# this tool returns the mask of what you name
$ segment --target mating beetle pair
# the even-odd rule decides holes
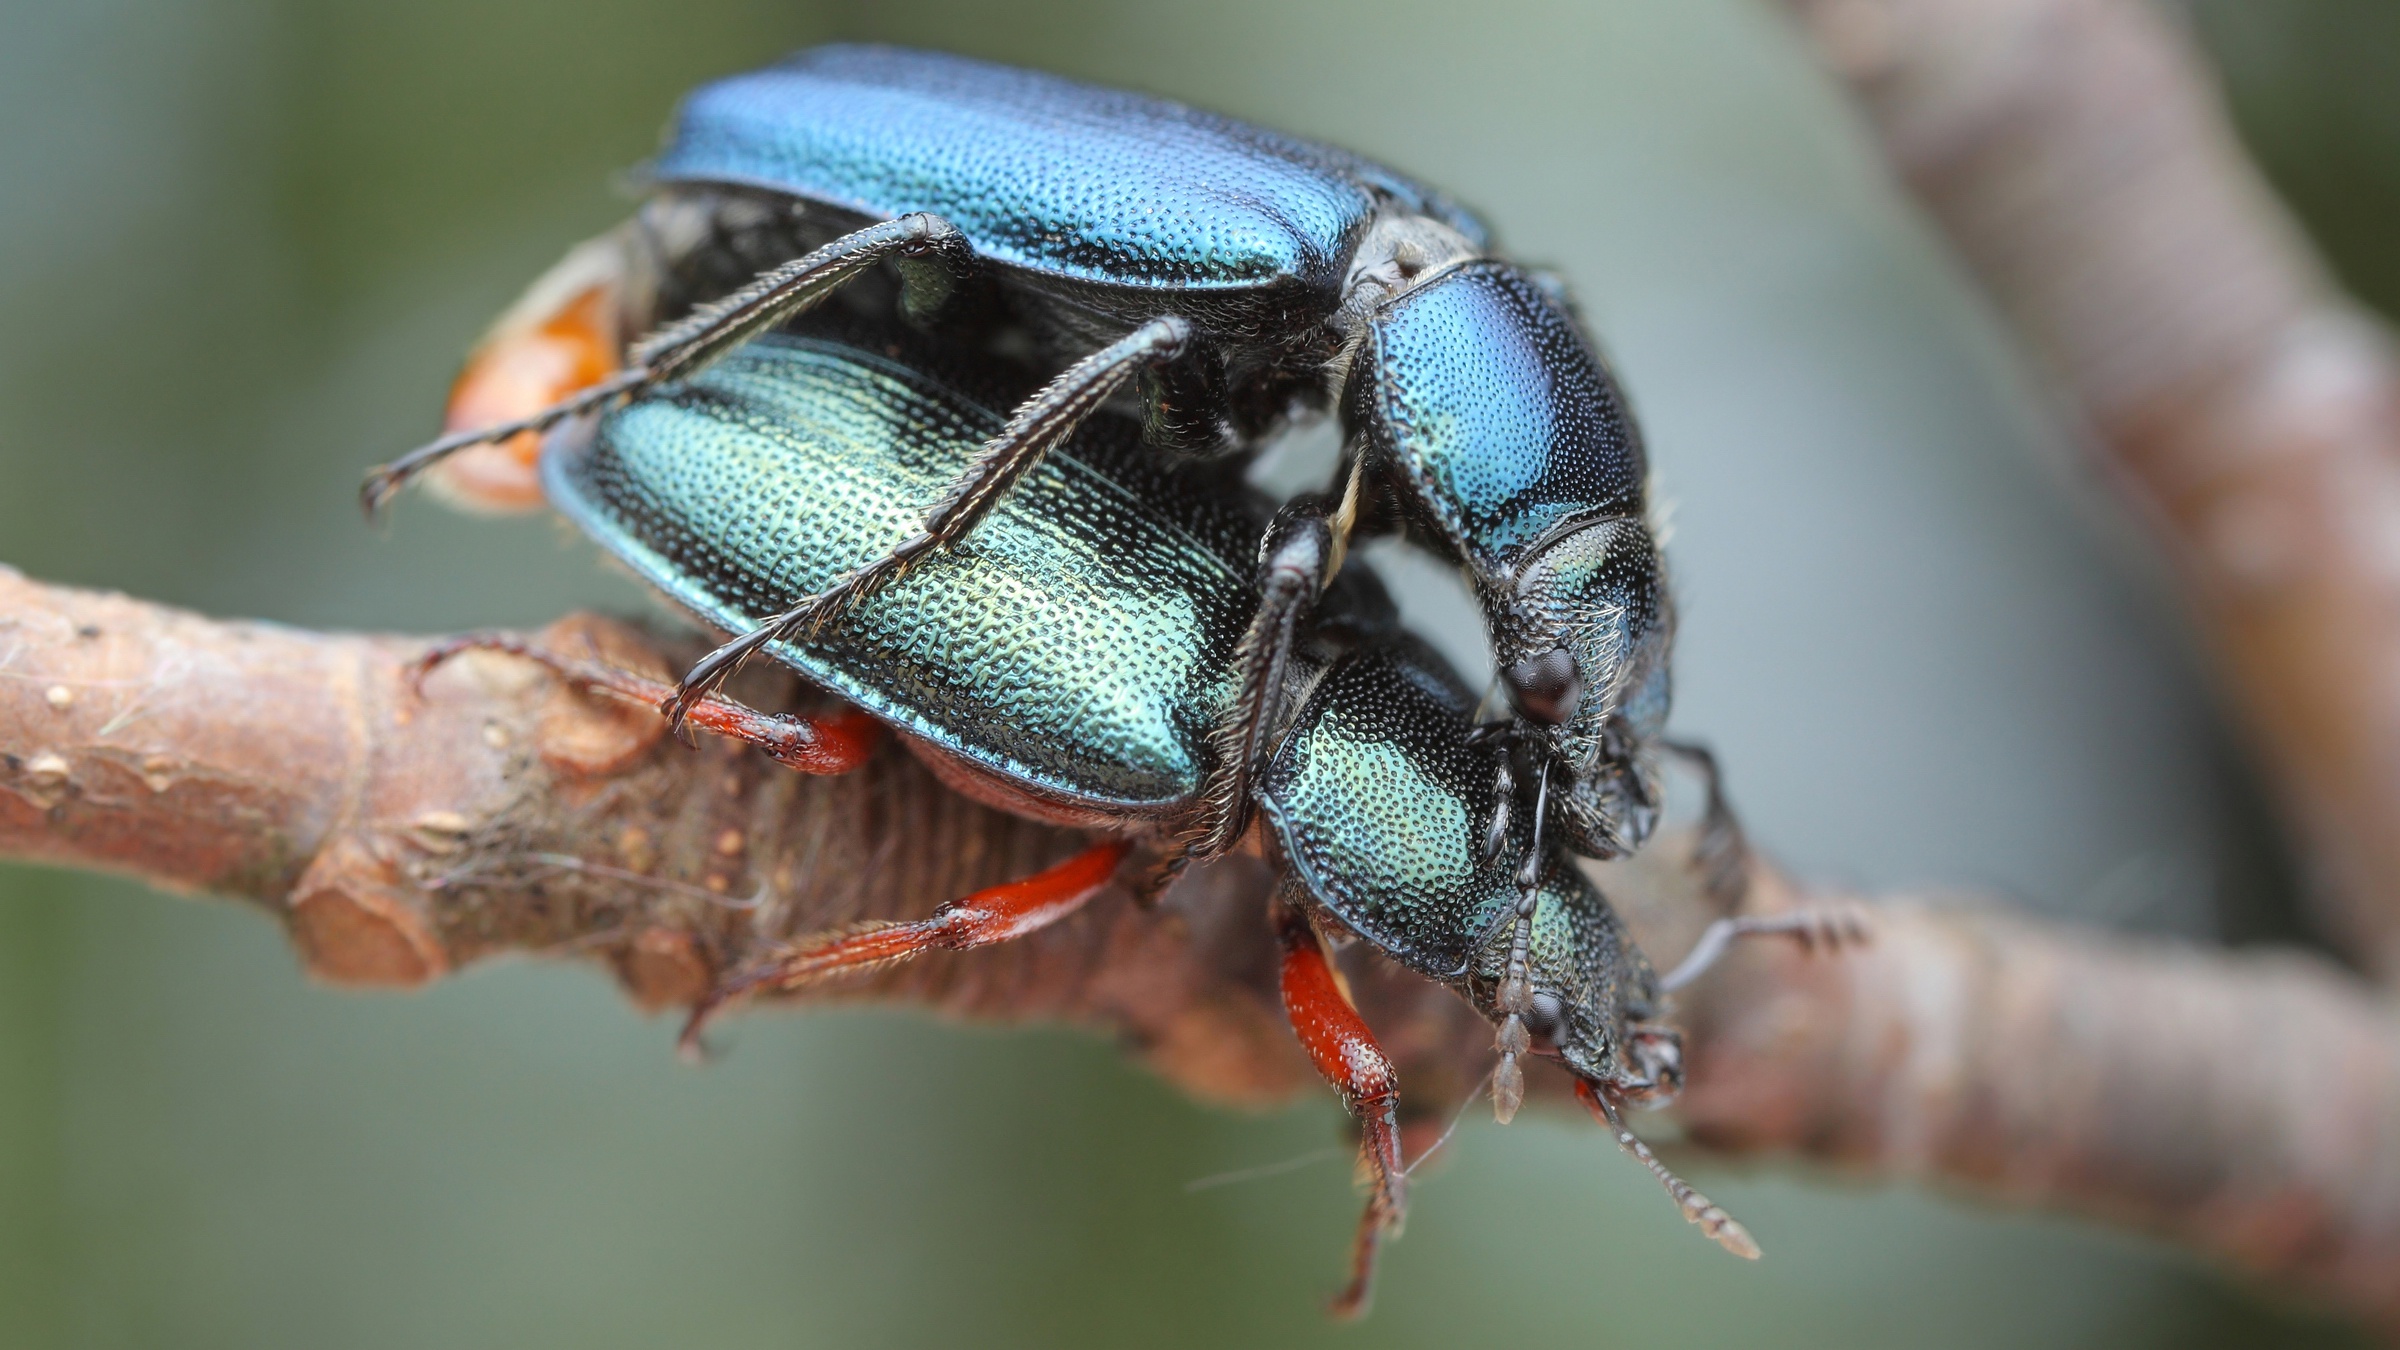
[[[797,937],[715,990],[686,1027],[690,1037],[724,999],[917,956],[1018,938],[1067,917],[1105,888],[1137,841],[1172,841],[1206,811],[1213,723],[1239,690],[1235,649],[1256,602],[1243,571],[1265,504],[1234,485],[1202,483],[1156,464],[1128,420],[1102,415],[1044,459],[961,547],[938,554],[804,639],[773,643],[772,654],[892,728],[953,787],[1020,814],[1108,830],[1114,837],[1039,875],[948,904],[926,920]],[[1755,1254],[1741,1227],[1658,1165],[1617,1119],[1619,1103],[1669,1097],[1681,1079],[1677,1035],[1659,1020],[1662,983],[1589,881],[1554,848],[1537,853],[1531,814],[1495,792],[1505,746],[1474,734],[1474,696],[1436,654],[1400,629],[1371,576],[1342,572],[1284,675],[1297,708],[1251,786],[1282,879],[1277,908],[1286,1010],[1306,1051],[1365,1127],[1364,1152],[1376,1178],[1340,1309],[1364,1308],[1375,1251],[1405,1208],[1396,1075],[1333,977],[1319,932],[1359,937],[1500,1020],[1499,989],[1512,975],[1526,985],[1528,1043],[1574,1073],[1587,1101],[1720,1243]],[[548,500],[638,573],[709,623],[734,630],[867,557],[912,524],[911,503],[1000,420],[983,401],[1008,383],[996,366],[949,361],[902,333],[863,347],[849,325],[808,322],[802,334],[762,337],[697,375],[555,432],[540,464]],[[803,772],[845,772],[872,750],[853,712],[818,718],[764,715],[711,694],[691,705],[693,724],[748,741]],[[502,642],[621,698],[657,703],[668,686]],[[1509,821],[1496,849],[1482,838],[1495,808]],[[1514,952],[1512,917],[1524,909],[1530,938]]]
[[[924,510],[919,529],[702,660],[681,683],[677,716],[750,650],[817,625],[928,553],[964,538],[1033,461],[1137,376],[1148,442],[1186,457],[1251,448],[1295,411],[1335,405],[1349,440],[1342,482],[1279,516],[1261,545],[1258,585],[1266,602],[1244,647],[1243,690],[1221,730],[1233,779],[1195,848],[1204,857],[1232,846],[1244,826],[1241,785],[1278,713],[1270,696],[1305,614],[1357,532],[1402,530],[1465,569],[1483,604],[1519,736],[1539,746],[1537,782],[1524,785],[1571,848],[1606,858],[1639,844],[1656,813],[1654,742],[1665,720],[1671,617],[1645,512],[1645,454],[1618,392],[1553,285],[1489,254],[1489,231],[1440,194],[1353,155],[1170,103],[958,58],[882,48],[832,46],[701,89],[687,100],[650,175],[658,191],[643,227],[654,249],[618,283],[637,330],[689,297],[708,301],[632,347],[629,365],[526,417],[460,431],[376,472],[365,491],[372,507],[412,473],[463,447],[521,432],[693,372],[890,261],[899,267],[909,319],[962,338],[1004,327],[1063,370],[1025,400]],[[699,279],[731,258],[744,284],[729,294]]]
[[[910,735],[957,787],[1032,815],[1159,838],[1170,857],[1213,856],[1245,838],[1254,805],[1284,869],[1285,998],[1304,1046],[1363,1121],[1377,1178],[1347,1302],[1362,1303],[1374,1246],[1400,1215],[1402,1184],[1389,1066],[1339,992],[1316,934],[1355,935],[1463,993],[1500,1026],[1495,1092],[1505,1118],[1522,1091],[1516,1058],[1539,1049],[1569,1065],[1585,1098],[1729,1247],[1748,1247],[1740,1228],[1665,1172],[1616,1120],[1617,1104],[1672,1092],[1679,1072],[1673,1033],[1655,1023],[1659,985],[1600,897],[1557,850],[1621,853],[1651,828],[1670,621],[1642,505],[1642,453],[1615,390],[1551,290],[1483,253],[1482,227],[1432,193],[1353,157],[1170,105],[950,58],[837,47],[696,94],[655,174],[665,189],[618,241],[576,255],[531,296],[463,386],[459,403],[497,418],[431,445],[371,481],[370,499],[450,452],[614,407],[543,456],[548,498],[688,608],[741,636],[670,690],[595,669],[577,675],[821,771],[856,762],[855,722],[767,718],[709,693],[740,657],[763,647]],[[1352,532],[1402,527],[1464,565],[1484,601],[1516,719],[1501,735],[1473,722],[1474,701],[1436,657],[1395,631],[1369,583],[1339,579]],[[1104,886],[1126,853],[1112,840],[1041,876],[945,907],[930,920],[803,941],[717,996],[947,948],[1006,940],[1064,916]],[[1130,421],[1093,413],[1138,374],[1143,440],[1185,454],[1251,445],[1296,406],[1336,401],[1351,439],[1343,489],[1263,518],[1240,495],[1146,462]],[[884,319],[856,327],[889,261],[912,333]],[[1099,347],[1035,388],[996,353],[1022,348],[1055,367],[1079,347]],[[849,287],[799,338],[760,338]],[[620,334],[669,318],[616,372]]]

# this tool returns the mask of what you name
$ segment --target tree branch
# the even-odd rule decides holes
[[[867,918],[918,918],[940,901],[1038,869],[1075,849],[1079,837],[978,806],[946,790],[908,755],[888,752],[844,778],[807,778],[722,740],[679,746],[652,710],[584,697],[526,661],[479,651],[457,656],[412,691],[407,668],[429,643],[215,622],[122,597],[43,586],[0,567],[0,855],[132,873],[160,886],[245,897],[282,919],[310,972],[335,984],[412,985],[498,951],[525,951],[601,958],[644,1008],[681,1006],[772,939]],[[891,996],[983,1017],[1043,1017],[1102,1023],[1130,1039],[1179,1084],[1216,1097],[1255,1098],[1290,1090],[1306,1072],[1276,1013],[1255,862],[1194,891],[1242,891],[1245,905],[1194,905],[1164,917],[1104,903],[1032,941],[955,962],[941,956],[823,991],[831,997]],[[535,636],[541,644],[661,675],[688,657],[608,620],[573,615]],[[791,701],[794,685],[767,675],[744,690],[770,707]]]
[[[495,951],[541,952],[601,961],[644,1007],[675,1007],[776,937],[863,918],[903,916],[1063,856],[1071,837],[964,802],[897,751],[842,779],[800,778],[728,745],[675,746],[647,711],[593,701],[520,660],[470,653],[412,693],[402,672],[424,643],[211,622],[126,599],[46,587],[0,569],[0,855],[132,872],[161,885],[245,897],[284,922],[309,970],[336,983],[416,984]],[[2400,972],[2400,599],[2400,377],[2378,331],[2337,294],[2237,151],[2180,38],[2134,0],[1789,0],[1866,104],[1892,158],[2096,427],[2112,470],[2155,519],[2308,843],[2339,933],[2379,972]],[[1973,908],[1894,900],[1880,906],[1875,944],[1828,960],[1765,945],[1743,953],[1684,998],[1691,1084],[1678,1113],[1694,1141],[1732,1154],[1804,1157],[1862,1176],[1914,1179],[2140,1227],[2400,1331],[2400,1020],[2377,989],[2309,957],[2229,954],[2073,932]],[[1031,940],[810,990],[809,998],[893,997],[976,1017],[1058,1019],[1118,1034],[1178,1085],[1216,1099],[1267,1101],[1309,1077],[1275,1010],[1261,862],[1236,857],[1191,879],[1157,912],[1106,900]],[[1454,1100],[1488,1063],[1490,1030],[1447,994],[1356,948],[1344,961],[1418,1108]],[[1652,953],[1672,958],[1706,914],[1680,841],[1666,840],[1605,877]],[[568,618],[537,640],[662,673],[689,655],[604,620]],[[1764,909],[1793,905],[1802,893],[1762,868],[1755,888]],[[748,696],[771,707],[795,695],[754,674]]]
[[[336,983],[414,984],[498,951],[540,952],[603,962],[643,1006],[675,1007],[775,937],[870,917],[919,917],[941,900],[1055,860],[1075,839],[964,801],[895,749],[846,778],[804,778],[721,741],[688,750],[664,737],[655,714],[574,692],[526,661],[478,652],[455,659],[413,694],[405,672],[427,643],[208,621],[124,598],[45,586],[0,572],[0,855],[130,871],[160,885],[242,896],[281,918],[311,971]],[[1695,1140],[1728,1153],[1809,1156],[1861,1175],[1937,1180],[1987,1195],[2129,1222],[2400,1325],[2400,1023],[2361,983],[2300,957],[2233,957],[2048,929],[1973,910],[1892,902],[1870,947],[1828,959],[1762,946],[1686,997],[1692,1084],[1679,1114]],[[1120,1036],[1181,1087],[1217,1100],[1272,1101],[1310,1081],[1275,1004],[1263,864],[1238,857],[1190,880],[1157,912],[1110,899],[1033,938],[984,952],[935,955],[864,981],[819,986],[807,998],[892,998],[981,1018],[1069,1021]],[[1455,1102],[1489,1065],[1490,1029],[1447,993],[1356,947],[1344,960],[1418,1110]],[[1605,883],[1656,954],[1680,952],[1709,912],[1681,839],[1609,868]],[[575,616],[539,634],[541,643],[656,672],[687,655],[606,621]],[[1761,907],[1782,909],[1803,897],[1762,869]],[[1536,1095],[1564,1096],[1564,1075],[1537,1074]]]
[[[1788,0],[1830,65],[1857,95],[1889,157],[2032,349],[2044,359],[2096,431],[2104,465],[2164,540],[2232,697],[2280,788],[2332,934],[2386,981],[2400,976],[2400,371],[2383,330],[2340,292],[2241,150],[2189,42],[2141,0]]]

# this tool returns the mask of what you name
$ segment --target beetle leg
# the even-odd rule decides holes
[[[1492,814],[1486,821],[1484,834],[1480,844],[1482,858],[1487,862],[1497,858],[1506,844],[1516,805],[1513,754],[1503,754],[1499,759],[1494,778],[1494,802]],[[1513,726],[1513,722],[1498,725]]]
[[[1331,1304],[1336,1316],[1353,1317],[1364,1314],[1370,1301],[1375,1262],[1384,1238],[1398,1234],[1405,1214],[1405,1180],[1397,1121],[1398,1073],[1355,1008],[1318,935],[1303,916],[1289,905],[1277,904],[1273,919],[1283,952],[1280,985],[1287,1016],[1300,1043],[1318,1072],[1339,1092],[1346,1108],[1363,1126],[1362,1151],[1373,1178],[1373,1188],[1354,1239],[1350,1282]]]
[[[704,730],[752,745],[791,769],[814,775],[840,775],[862,767],[880,742],[883,725],[867,713],[852,707],[817,715],[769,714],[716,695],[693,708],[690,721]],[[569,658],[509,634],[469,634],[434,645],[408,669],[407,678],[417,688],[434,667],[467,650],[495,650],[541,664],[569,683],[628,702],[654,708],[673,693],[668,684],[605,663]]]
[[[1071,915],[1108,885],[1132,845],[1112,838],[1037,874],[983,890],[942,905],[926,919],[915,921],[872,921],[794,941],[715,987],[693,1009],[678,1042],[687,1054],[697,1053],[699,1035],[719,1008],[733,998],[764,990],[788,990],[818,979],[895,964],[933,950],[969,950],[1024,937]]]
[[[633,344],[625,369],[525,417],[448,434],[370,472],[361,490],[362,505],[372,518],[406,481],[446,457],[468,447],[545,430],[563,420],[659,383],[692,376],[734,347],[812,308],[836,289],[889,258],[930,256],[965,260],[967,247],[956,228],[936,215],[917,213],[863,227],[762,275],[739,291],[703,306]]]
[[[1074,364],[1021,405],[1000,432],[980,449],[959,479],[929,511],[919,532],[882,557],[861,567],[703,657],[686,675],[665,709],[678,726],[690,707],[761,646],[795,635],[805,637],[841,611],[897,577],[922,556],[965,535],[1019,479],[1137,371],[1181,354],[1193,334],[1189,322],[1172,315],[1153,319],[1124,338]]]
[[[1811,952],[1821,946],[1829,952],[1870,940],[1871,929],[1862,911],[1854,905],[1810,905],[1779,915],[1722,917],[1709,925],[1686,957],[1657,983],[1660,993],[1671,993],[1690,984],[1720,960],[1735,939],[1747,936],[1789,936]]]
[[[702,306],[634,343],[630,355],[632,366],[649,369],[653,382],[689,378],[735,347],[811,309],[844,284],[888,259],[928,259],[962,272],[972,263],[963,235],[945,219],[930,213],[913,213],[858,229],[761,275],[740,290]]]
[[[1626,1127],[1616,1104],[1605,1088],[1579,1078],[1575,1084],[1576,1095],[1600,1122],[1610,1129],[1621,1149],[1643,1164],[1661,1182],[1687,1218],[1727,1251],[1749,1260],[1757,1260],[1762,1252],[1744,1226],[1663,1165],[1648,1146]]]
[[[1216,857],[1235,845],[1249,819],[1251,778],[1268,753],[1279,719],[1290,657],[1303,620],[1339,565],[1342,547],[1323,502],[1305,501],[1286,507],[1270,527],[1260,546],[1259,607],[1235,653],[1235,667],[1240,677],[1237,696],[1219,728],[1217,764],[1200,795],[1206,806],[1205,825],[1193,848],[1200,857]]]
[[[1685,1081],[1680,1034],[1672,1028],[1653,1021],[1631,1019],[1622,1038],[1631,1073],[1610,1084],[1615,1101],[1646,1106],[1664,1106],[1679,1097]]]
[[[1694,857],[1702,872],[1709,896],[1725,910],[1739,909],[1746,896],[1750,855],[1745,832],[1724,791],[1721,769],[1712,751],[1694,742],[1660,741],[1660,748],[1687,761],[1703,778],[1706,800],[1700,835]]]
[[[1191,849],[1170,846],[1136,874],[1129,885],[1135,905],[1142,910],[1154,910],[1163,904],[1167,894],[1196,860]]]

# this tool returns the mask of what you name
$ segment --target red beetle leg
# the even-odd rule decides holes
[[[1274,922],[1282,946],[1281,991],[1288,1018],[1301,1045],[1318,1072],[1340,1093],[1345,1106],[1362,1126],[1362,1154],[1373,1177],[1373,1189],[1354,1238],[1351,1281],[1331,1305],[1335,1316],[1362,1316],[1370,1301],[1375,1263],[1384,1238],[1397,1234],[1405,1213],[1405,1181],[1396,1113],[1398,1100],[1397,1073],[1353,1005],[1317,934],[1300,914],[1279,905]]]
[[[970,950],[1024,937],[1072,915],[1107,886],[1132,845],[1123,840],[1108,840],[1035,875],[982,890],[942,906],[926,919],[915,921],[872,921],[798,940],[720,985],[693,1009],[680,1041],[687,1054],[697,1049],[697,1037],[718,1008],[731,999],[759,990],[782,990],[838,974],[859,972],[903,961],[934,950]]]
[[[814,775],[838,775],[856,770],[869,759],[882,738],[883,725],[862,711],[850,707],[815,715],[768,714],[713,693],[694,706],[688,720],[694,726],[756,747],[791,769]],[[653,708],[674,695],[674,686],[615,666],[565,657],[509,634],[472,634],[438,643],[415,663],[409,677],[419,684],[434,667],[466,650],[501,651],[546,666],[564,680],[586,689]]]

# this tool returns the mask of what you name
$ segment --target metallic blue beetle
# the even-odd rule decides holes
[[[1620,394],[1555,286],[1491,254],[1489,231],[1441,194],[1355,155],[1166,101],[945,55],[877,47],[830,46],[702,88],[685,101],[649,174],[656,190],[615,279],[625,333],[673,320],[630,348],[623,370],[527,416],[461,430],[375,472],[365,491],[371,509],[416,470],[462,447],[551,426],[562,417],[685,377],[891,262],[901,280],[900,310],[929,330],[1019,342],[1054,372],[920,509],[916,530],[776,612],[693,667],[673,703],[678,719],[747,653],[818,624],[969,532],[1060,437],[1137,378],[1147,440],[1176,453],[1205,454],[1251,447],[1298,409],[1333,407],[1348,439],[1342,481],[1279,515],[1258,550],[1260,605],[1240,648],[1241,689],[1218,732],[1237,775],[1253,772],[1278,713],[1280,672],[1354,531],[1402,530],[1464,569],[1481,599],[1514,718],[1507,734],[1540,750],[1517,781],[1567,847],[1609,857],[1638,845],[1656,817],[1655,747],[1667,712],[1671,612],[1645,507],[1645,452]],[[1249,797],[1237,782],[1192,840],[1201,857],[1230,848],[1245,828]]]
[[[1378,1184],[1363,1220],[1345,1311],[1364,1307],[1374,1252],[1404,1206],[1395,1075],[1326,968],[1322,936],[1360,939],[1458,992],[1489,1019],[1527,1028],[1509,1053],[1555,1057],[1623,1145],[1658,1173],[1690,1217],[1733,1251],[1756,1254],[1739,1225],[1662,1168],[1618,1118],[1618,1104],[1670,1096],[1681,1079],[1677,1035],[1660,1021],[1660,996],[1691,973],[1657,979],[1605,900],[1495,784],[1509,748],[1475,732],[1473,695],[1437,655],[1399,629],[1381,590],[1355,568],[1340,573],[1279,677],[1292,707],[1247,786],[1282,877],[1278,909],[1286,1003],[1304,1045],[1364,1125]],[[1245,573],[1265,507],[1252,493],[1173,471],[1142,450],[1134,422],[1105,415],[1089,421],[1029,472],[975,533],[807,634],[771,642],[772,655],[896,729],[952,785],[1015,812],[1178,848],[1224,778],[1213,728],[1243,691],[1238,648],[1259,600]],[[540,461],[548,500],[633,569],[706,622],[738,631],[877,555],[916,524],[910,505],[992,430],[1025,386],[996,361],[960,361],[915,337],[826,316],[734,351],[707,370],[555,432]],[[1103,888],[1126,853],[1112,841],[1035,878],[945,906],[929,920],[799,938],[718,989],[694,1015],[691,1034],[724,998],[918,954],[1015,938],[1068,915]],[[694,724],[748,740],[795,767],[839,771],[821,757],[828,721],[761,714],[712,694],[692,705]],[[513,645],[595,686],[641,702],[661,699],[667,686]],[[1520,1017],[1505,1006],[1510,983],[1522,989]],[[1506,823],[1496,842],[1484,837],[1495,810]]]

